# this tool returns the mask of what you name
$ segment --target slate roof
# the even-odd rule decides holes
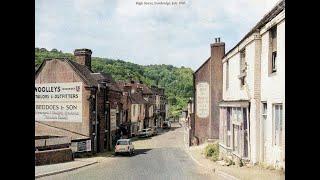
[[[225,57],[241,44],[244,40],[250,36],[250,35],[259,30],[266,24],[279,14],[281,12],[285,9],[285,0],[282,0],[276,4],[274,8],[270,11],[254,26],[236,45],[225,54],[223,58]],[[212,57],[210,57],[193,73],[197,73],[197,71],[201,69],[210,59]]]
[[[137,84],[138,86],[143,88],[143,94],[153,94],[153,93],[149,87],[145,84]]]
[[[91,73],[91,74],[96,81],[99,82],[106,81],[108,86],[110,90],[115,91],[121,92],[121,91],[118,86],[117,84],[118,83],[114,81],[111,75],[103,72],[98,72],[100,73]]]
[[[93,71],[88,68],[87,66],[83,65],[80,64],[74,61],[67,59],[64,60],[71,65],[76,71],[79,75],[84,77],[84,78],[88,83],[88,85],[93,86],[97,86],[98,84],[98,83],[94,77],[92,75]]]
[[[239,41],[237,45],[236,45],[223,56],[225,57],[237,47],[247,38],[252,34],[255,32],[260,30],[260,29],[274,18],[285,9],[285,0],[281,0],[275,5],[273,9],[266,14],[252,29]]]
[[[132,102],[132,104],[148,104],[149,102],[145,100],[142,96],[137,93],[133,93],[135,94],[131,94],[130,98]]]
[[[142,88],[144,96],[145,95],[152,95],[153,93],[153,92],[146,84],[136,83],[138,82],[133,83],[127,82],[120,81],[116,82],[116,83],[118,87],[121,91],[124,91],[124,86],[126,85],[130,85],[133,89],[137,90],[140,86]]]
[[[108,83],[110,90],[117,91],[121,91],[118,86],[116,82],[113,80],[111,75],[103,72],[95,73],[86,66],[84,65],[82,65],[74,61],[70,60],[66,58],[55,58],[51,59],[45,59],[38,69],[36,71],[36,77],[38,73],[46,63],[47,61],[54,60],[60,60],[65,62],[69,64],[74,71],[86,82],[88,86],[93,86],[97,87],[99,82],[105,81],[108,82]]]
[[[79,64],[77,62],[70,60],[66,58],[53,58],[51,59],[45,59],[37,70],[36,71],[35,76],[36,78],[38,74],[45,65],[47,61],[56,60],[64,61],[65,62],[70,65],[73,70],[85,81],[88,86],[97,86],[98,84],[97,82],[91,74],[94,72],[90,70],[87,66]]]

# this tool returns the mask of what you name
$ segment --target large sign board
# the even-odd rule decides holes
[[[75,82],[73,83],[53,83],[35,84],[35,121],[46,121],[69,122],[82,122],[82,82]]]
[[[111,131],[116,130],[116,114],[117,110],[115,109],[110,109],[110,129]]]
[[[87,152],[85,151],[90,152],[91,150],[91,140],[85,140],[87,141],[73,142],[71,144],[71,148],[73,152]]]
[[[210,99],[209,92],[209,84],[206,82],[201,82],[196,85],[196,112],[198,117],[203,118],[207,118],[209,115],[209,97]]]

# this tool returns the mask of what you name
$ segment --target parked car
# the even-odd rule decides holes
[[[148,129],[143,129],[140,131],[139,132],[139,137],[148,137],[152,136],[153,132],[152,132],[151,128],[146,128]]]
[[[115,155],[117,155],[123,153],[129,154],[131,156],[133,153],[134,155],[134,146],[131,141],[130,139],[120,139],[118,140],[117,140],[115,148]]]
[[[153,127],[151,128],[152,132],[152,135],[157,135],[158,134],[157,127]]]

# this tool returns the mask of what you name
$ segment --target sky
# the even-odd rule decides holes
[[[50,50],[54,48],[71,53],[78,48],[87,48],[92,50],[92,56],[106,58],[119,59],[143,65],[156,64],[170,64],[179,67],[189,67],[195,70],[210,56],[210,44],[214,42],[214,38],[220,37],[222,42],[225,42],[226,52],[239,42],[246,33],[269,11],[274,7],[278,0],[53,0],[35,0],[35,46]],[[185,2],[185,4],[179,5],[137,5],[136,2],[161,2]]]

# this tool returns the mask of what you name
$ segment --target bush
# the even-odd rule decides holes
[[[219,156],[219,148],[218,144],[210,144],[206,146],[205,151],[205,156],[209,158],[214,161],[217,161]]]

